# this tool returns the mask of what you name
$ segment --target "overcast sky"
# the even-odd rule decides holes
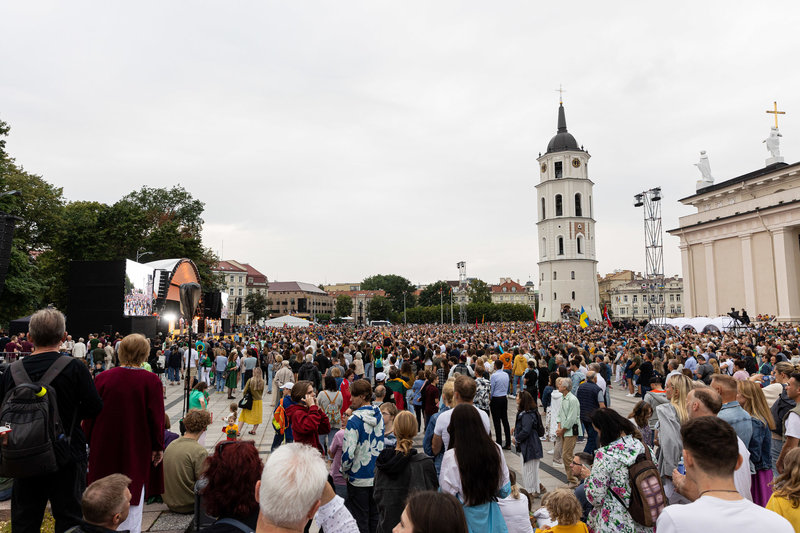
[[[736,2],[428,2],[172,2],[33,2],[18,0],[0,2],[0,117],[13,127],[7,148],[25,168],[64,188],[66,199],[112,202],[140,186],[167,187],[180,183],[206,204],[204,241],[224,257],[250,263],[272,279],[329,283],[356,281],[375,273],[398,273],[417,283],[457,278],[456,262],[466,260],[468,275],[496,283],[500,276],[538,280],[535,186],[539,178],[537,159],[556,130],[559,83],[563,85],[568,129],[591,155],[599,273],[626,268],[644,271],[643,213],[631,205],[634,193],[662,185],[664,230],[678,227],[678,217],[693,212],[676,201],[694,192],[700,150],[707,150],[717,182],[763,167],[771,116],[765,113],[775,99],[786,114],[781,123],[783,156],[792,164],[800,153],[800,76],[796,22],[800,16],[799,2],[741,4]],[[665,274],[680,274],[679,239],[664,235]]]

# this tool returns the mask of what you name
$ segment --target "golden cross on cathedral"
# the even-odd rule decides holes
[[[777,102],[774,102],[774,109],[772,110],[767,110],[766,113],[771,114],[773,114],[775,119],[775,127],[777,130],[778,126],[778,115],[782,115],[786,113],[782,111],[778,111],[778,109]]]
[[[562,104],[563,104],[563,92],[565,92],[567,91],[563,89],[561,83],[556,91],[559,92],[559,103]]]

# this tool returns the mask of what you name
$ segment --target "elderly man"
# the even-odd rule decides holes
[[[54,308],[48,308],[35,312],[29,323],[29,337],[34,343],[34,351],[23,360],[13,363],[0,379],[0,397],[5,398],[6,394],[25,382],[17,378],[18,373],[23,374],[28,382],[39,383],[46,380],[57,394],[59,417],[66,427],[74,427],[70,444],[71,460],[58,465],[56,469],[28,477],[19,477],[15,479],[12,491],[11,518],[14,532],[39,531],[48,499],[56,522],[55,529],[59,533],[81,522],[80,496],[85,485],[87,457],[85,436],[81,428],[81,420],[96,417],[100,412],[103,405],[88,370],[85,365],[60,353],[60,347],[66,338],[64,315]],[[9,439],[8,447],[4,449],[6,462],[12,459],[13,439]],[[31,459],[30,470],[44,466]]]
[[[578,437],[583,435],[580,419],[580,404],[576,396],[571,393],[572,382],[571,378],[564,377],[556,379],[556,386],[563,396],[560,408],[557,417],[557,422],[558,426],[556,435],[563,438],[562,455],[562,460],[567,476],[569,486],[574,489],[577,485],[577,478],[572,471],[571,463],[573,458],[575,445]]]
[[[344,504],[344,500],[335,494],[334,490],[327,481],[328,473],[326,463],[314,448],[295,443],[291,443],[281,447],[271,454],[263,469],[261,480],[256,483],[256,495],[260,508],[256,533],[300,533],[311,520],[315,519],[321,530],[344,533],[359,533],[358,525]]]

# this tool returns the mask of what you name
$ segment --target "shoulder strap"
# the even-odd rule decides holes
[[[71,361],[71,358],[64,356],[59,356],[48,369],[43,376],[39,381],[42,385],[49,385],[55,377],[59,375],[68,365]]]
[[[17,386],[24,384],[31,384],[32,382],[28,374],[24,368],[23,361],[19,360],[10,365],[10,370],[14,381]]]
[[[245,533],[253,533],[253,529],[248,526],[240,521],[233,518],[223,518],[218,520],[214,523],[219,524],[227,524],[232,526],[240,530]]]

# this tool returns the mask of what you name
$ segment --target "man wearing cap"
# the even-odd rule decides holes
[[[376,388],[379,384],[384,384],[387,378],[387,374],[383,372],[378,372],[375,377],[375,384]]]

